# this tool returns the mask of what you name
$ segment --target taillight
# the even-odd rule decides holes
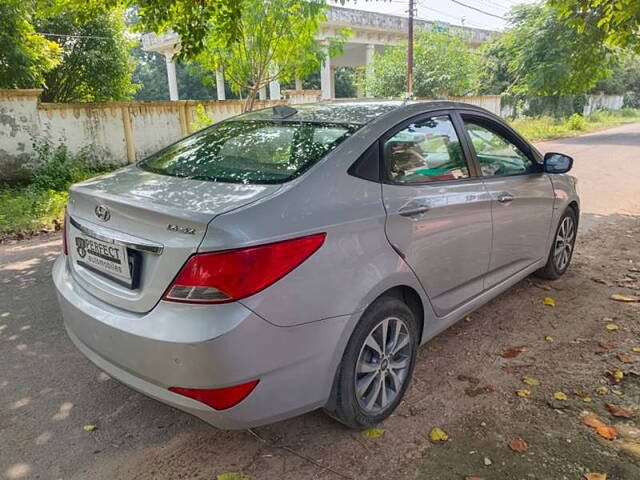
[[[244,384],[228,387],[216,389],[198,389],[178,387],[170,387],[169,390],[173,392],[196,400],[212,407],[217,410],[222,410],[230,408],[236,405],[246,398],[253,390],[259,382],[259,380],[255,380]]]
[[[63,221],[62,229],[63,241],[63,254],[68,255],[67,231],[67,209],[65,206]]]
[[[191,303],[222,303],[238,300],[254,294],[266,288],[289,273],[307,259],[323,244],[326,234],[322,233],[304,237],[258,246],[211,253],[196,254],[189,259],[165,293],[164,300]]]

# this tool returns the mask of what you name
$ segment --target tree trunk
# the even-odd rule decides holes
[[[257,94],[258,94],[258,89],[251,87],[250,86],[247,90],[247,97],[244,103],[243,108],[243,113],[245,112],[249,112],[253,110]]]

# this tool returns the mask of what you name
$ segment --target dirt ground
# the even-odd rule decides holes
[[[347,479],[376,479],[463,480],[470,475],[492,480],[583,480],[586,473],[607,473],[607,480],[640,480],[640,435],[638,411],[640,400],[640,354],[632,350],[640,347],[640,304],[612,301],[611,294],[640,295],[640,225],[633,185],[622,182],[631,195],[617,201],[619,211],[636,215],[608,214],[614,203],[597,211],[596,177],[588,177],[588,166],[583,166],[578,178],[594,192],[583,203],[596,214],[584,213],[573,265],[562,279],[552,282],[528,278],[420,348],[414,379],[403,404],[381,427],[385,434],[374,439],[342,427],[319,411],[249,431],[219,431],[194,418],[138,394],[101,373],[73,347],[64,332],[51,285],[50,267],[61,246],[59,234],[0,246],[0,480],[32,479],[75,480],[214,480],[223,473],[240,472],[253,480]],[[595,412],[604,423],[617,427],[620,439],[607,441],[580,421],[584,410]],[[633,153],[640,144],[640,125],[613,131],[624,134],[634,128],[635,145],[622,143],[627,162],[636,162]],[[432,427],[441,427],[450,437],[447,442],[432,444],[428,437]],[[631,409],[632,418],[613,417],[605,404],[609,403]],[[525,453],[516,453],[507,444],[518,437],[529,445]],[[502,358],[504,351],[522,346],[525,350],[512,358]],[[608,372],[623,371],[622,383],[614,384]],[[607,132],[598,145],[621,141]],[[538,386],[525,385],[522,380],[526,375],[540,381]],[[554,400],[553,393],[564,391],[568,400]],[[514,393],[522,388],[532,391],[525,399]],[[553,298],[555,306],[543,305],[543,297]],[[88,424],[98,427],[89,433],[82,428]],[[613,188],[618,180],[612,177],[606,180]],[[597,147],[591,147],[592,155],[598,156]]]

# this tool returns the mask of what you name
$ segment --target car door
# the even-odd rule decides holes
[[[386,231],[390,242],[413,270],[425,289],[438,316],[443,316],[482,292],[490,258],[492,229],[491,216],[491,197],[473,165],[468,162],[469,153],[465,144],[460,141],[459,120],[452,113],[444,111],[415,118],[398,126],[381,139],[382,174],[383,178],[382,195],[387,214]]]
[[[491,259],[484,289],[489,288],[521,271],[547,256],[549,231],[551,226],[554,198],[553,186],[548,174],[544,173],[540,164],[528,144],[507,127],[492,119],[478,114],[461,114],[471,150],[479,167],[483,181],[492,199],[493,237]]]

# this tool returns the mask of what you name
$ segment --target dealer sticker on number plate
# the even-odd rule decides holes
[[[76,236],[74,239],[74,255],[78,264],[86,266],[112,276],[129,281],[131,278],[126,248],[124,246],[112,244],[88,237],[82,236]]]

